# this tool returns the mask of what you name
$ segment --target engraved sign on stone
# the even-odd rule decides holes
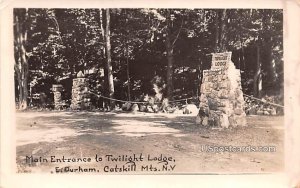
[[[212,56],[212,67],[211,67],[212,69],[223,68],[228,67],[229,63],[230,63],[231,59],[232,52],[226,52],[222,53],[213,53]]]

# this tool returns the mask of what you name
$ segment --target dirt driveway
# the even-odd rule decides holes
[[[139,113],[135,114],[125,113],[81,112],[55,112],[27,112],[17,113],[17,172],[32,172],[59,173],[63,172],[90,173],[124,173],[131,174],[140,173],[144,174],[155,173],[232,173],[261,173],[282,171],[284,166],[284,153],[283,142],[284,136],[283,117],[253,116],[247,116],[248,127],[243,127],[232,129],[221,130],[196,126],[194,116],[186,115],[155,114]],[[89,162],[82,160],[90,158]]]

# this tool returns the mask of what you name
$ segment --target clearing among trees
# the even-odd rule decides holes
[[[15,8],[13,12],[14,22],[14,49],[15,97],[17,116],[17,172],[44,172],[59,173],[63,172],[124,173],[207,173],[278,172],[283,170],[283,89],[283,10],[279,9],[151,9],[147,8],[133,9],[100,8],[96,9]],[[50,162],[54,158],[61,162]],[[77,162],[72,164],[72,157]],[[226,57],[221,54],[231,54]]]

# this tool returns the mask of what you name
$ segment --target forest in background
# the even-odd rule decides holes
[[[53,94],[51,90],[53,84],[62,84],[64,88],[63,97],[68,105],[70,104],[72,85],[72,81],[81,70],[90,81],[90,88],[97,94],[113,98],[132,101],[139,101],[143,95],[160,96],[157,100],[167,99],[172,100],[199,96],[202,71],[210,68],[211,60],[211,53],[218,52],[232,51],[232,60],[241,72],[243,93],[261,98],[267,96],[277,96],[283,104],[283,10],[275,9],[27,9],[20,8],[14,9],[15,97],[18,109],[23,110],[33,105],[33,97],[42,94],[46,96],[47,104],[53,104]],[[93,104],[97,107],[102,106],[95,97]]]

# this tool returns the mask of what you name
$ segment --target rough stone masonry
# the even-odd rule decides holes
[[[89,82],[88,78],[84,78],[84,75],[81,70],[77,75],[77,78],[73,79],[72,92],[72,97],[71,106],[70,106],[72,110],[81,110],[90,109],[91,105],[89,89]]]
[[[57,110],[61,108],[62,106],[62,96],[61,92],[63,91],[63,86],[60,84],[54,84],[52,85],[52,89],[54,96],[54,106],[56,110],[57,108]]]
[[[203,70],[203,77],[201,86],[200,107],[199,113],[197,117],[197,123],[204,126],[212,126],[225,128],[232,127],[242,126],[246,126],[246,122],[244,108],[244,101],[243,94],[241,86],[241,77],[239,69],[236,69],[231,59],[231,52],[227,52],[223,53],[216,53],[212,54],[212,65],[210,70]]]

